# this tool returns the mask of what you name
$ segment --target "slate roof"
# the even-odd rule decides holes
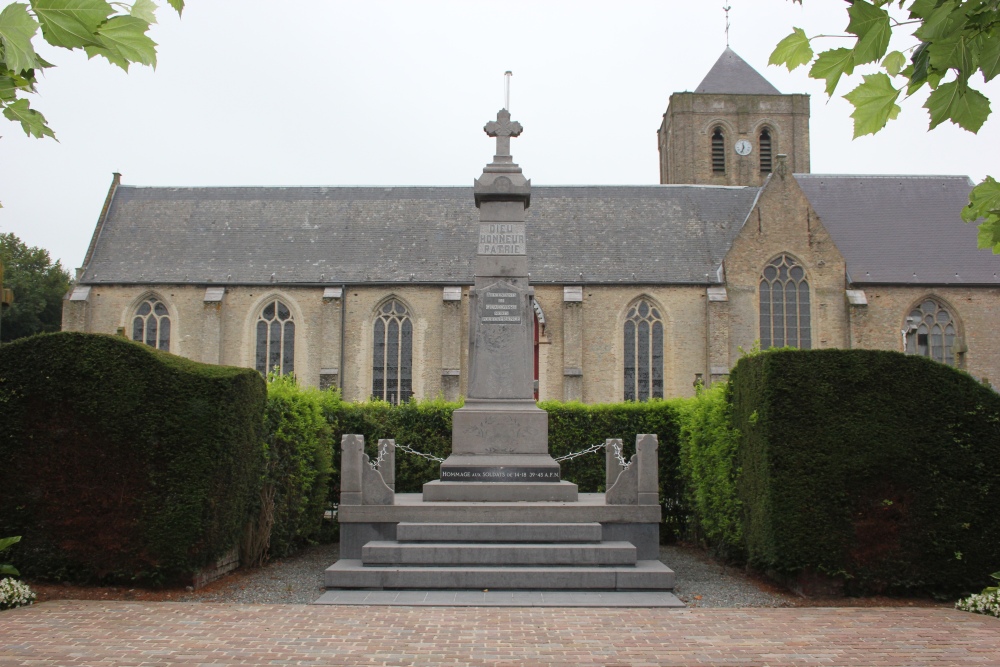
[[[728,46],[696,89],[695,93],[757,95],[781,95],[778,90],[751,66],[731,49]]]
[[[400,283],[472,284],[479,219],[471,187],[274,187],[150,188],[119,185],[79,283],[84,284],[110,283],[277,284]],[[717,269],[759,192],[758,188],[666,185],[658,186],[595,186],[533,187],[527,218],[529,265],[533,283],[642,283],[675,284],[717,282]]]
[[[973,183],[965,176],[876,176],[795,174],[796,179],[846,260],[850,279],[855,284],[982,284],[1000,285],[1000,257],[987,250],[977,250],[977,229],[975,224],[961,222],[960,211],[967,202]]]

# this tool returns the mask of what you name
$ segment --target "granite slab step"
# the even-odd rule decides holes
[[[600,542],[602,538],[602,527],[599,523],[426,523],[402,522],[397,525],[396,536],[398,542],[484,542],[537,543],[541,542],[590,543]]]
[[[457,566],[365,566],[360,559],[342,559],[326,569],[323,578],[328,589],[413,590],[520,590],[577,591],[581,590],[630,591],[650,590],[667,591],[674,589],[675,572],[658,560],[639,560],[632,566],[601,567],[597,566],[568,566],[548,567],[526,566],[492,567]]]
[[[552,566],[601,566],[634,565],[637,560],[636,547],[629,542],[604,542],[593,544],[555,543],[430,543],[402,542],[394,541],[370,541],[362,547],[362,560],[365,565],[434,565],[527,566],[533,565]]]

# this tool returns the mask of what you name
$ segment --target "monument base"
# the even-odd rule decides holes
[[[578,485],[568,482],[495,482],[489,483],[469,482],[432,481],[423,485],[423,501],[429,502],[576,502],[578,498]]]

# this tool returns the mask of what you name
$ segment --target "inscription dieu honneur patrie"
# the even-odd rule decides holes
[[[525,223],[482,223],[480,229],[478,255],[525,255]]]

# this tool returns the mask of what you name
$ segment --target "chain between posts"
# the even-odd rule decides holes
[[[609,443],[598,443],[585,449],[558,457],[554,459],[557,463],[562,461],[571,460],[580,456],[596,452],[607,447]],[[622,468],[627,468],[630,464],[624,460],[621,446],[614,440],[608,441],[613,448],[614,454]]]
[[[418,451],[407,445],[398,443],[394,443],[395,449],[422,457],[440,463],[444,462],[444,459],[436,456]],[[375,470],[379,470],[379,467],[385,459],[390,442],[383,442],[379,450],[379,455],[375,461],[370,462],[371,467]]]
[[[597,452],[607,447],[608,443],[599,443],[579,451],[570,453],[554,459],[556,463],[571,460],[584,455]],[[407,445],[395,443],[395,448],[404,452],[422,457],[440,463],[444,462],[444,459],[436,456],[418,451]],[[376,460],[370,462],[372,469],[378,470],[388,451],[389,443],[383,441]],[[615,440],[610,441],[615,456],[622,468],[627,468],[631,462],[625,461],[621,447]]]

